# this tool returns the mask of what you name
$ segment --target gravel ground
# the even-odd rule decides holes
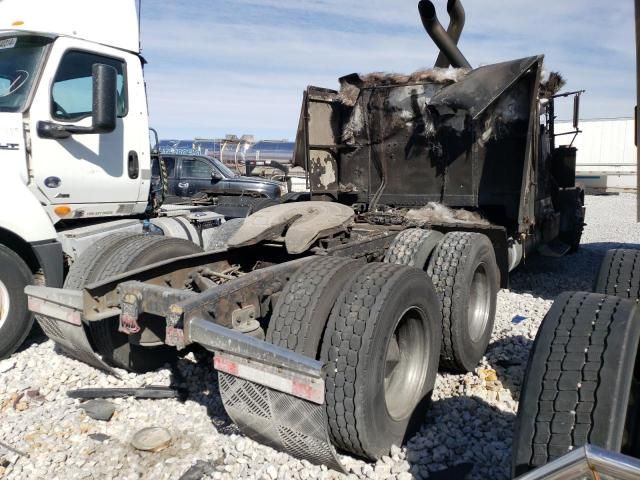
[[[194,465],[187,478],[235,479],[346,478],[323,467],[314,466],[256,443],[242,436],[226,415],[217,392],[216,374],[206,365],[198,364],[191,355],[184,359],[172,370],[166,369],[143,375],[124,374],[120,380],[105,375],[88,366],[56,353],[52,342],[36,339],[11,358],[0,362],[0,478],[15,479],[38,478],[59,479],[93,478],[98,479],[178,479]],[[374,465],[347,457],[342,457],[350,472],[347,478],[445,479],[472,478],[509,478],[512,432],[521,382],[529,350],[538,327],[556,295],[562,291],[590,289],[601,259],[607,249],[632,244],[640,246],[640,229],[635,223],[635,196],[628,195],[587,197],[587,226],[579,253],[560,259],[533,257],[513,275],[511,289],[500,292],[493,340],[482,363],[474,373],[463,375],[439,374],[431,408],[420,431],[402,449],[398,448]],[[80,387],[165,385],[182,384],[190,389],[187,401],[115,399],[116,412],[109,422],[93,420],[79,407],[80,402],[66,397],[67,390]],[[130,442],[135,431],[148,426],[163,426],[171,432],[173,439],[169,448],[156,453],[139,452],[131,447]],[[9,452],[7,445],[22,452]]]

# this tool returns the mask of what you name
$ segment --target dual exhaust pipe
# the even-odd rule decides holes
[[[418,6],[419,11],[422,22],[425,29],[440,51],[435,67],[444,68],[451,66],[455,68],[462,68],[471,69],[472,67],[460,50],[457,45],[464,27],[465,21],[465,11],[460,0],[448,0],[447,9],[451,20],[448,28],[446,32],[437,17],[435,6],[431,0],[420,0]]]

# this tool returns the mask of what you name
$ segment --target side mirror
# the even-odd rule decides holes
[[[573,116],[573,125],[574,129],[578,130],[579,125],[580,107],[580,98],[581,98],[580,94],[578,94],[574,97]]]
[[[116,127],[117,111],[117,72],[115,68],[111,66],[103,64],[95,64],[92,69],[93,85],[93,111],[92,133],[109,133],[114,131]]]
[[[221,174],[219,172],[213,171],[211,174],[212,183],[213,182],[217,182],[222,180],[223,178]]]
[[[114,67],[103,64],[94,64],[92,70],[93,88],[92,127],[82,127],[74,125],[68,125],[45,121],[38,122],[37,127],[38,135],[42,138],[62,139],[68,138],[73,134],[95,134],[110,133],[115,130],[117,117],[117,72]]]

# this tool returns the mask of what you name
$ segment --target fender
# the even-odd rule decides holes
[[[0,227],[10,231],[29,243],[52,241],[57,240],[57,232],[51,220],[42,206],[22,180],[18,174],[10,171],[0,179]]]
[[[34,268],[35,261],[43,271],[48,286],[61,287],[63,282],[64,272],[64,259],[61,245],[57,240],[57,233],[49,217],[38,201],[23,182],[19,175],[10,173],[0,180],[0,241],[15,250]]]

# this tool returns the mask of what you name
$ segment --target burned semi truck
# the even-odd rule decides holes
[[[424,419],[438,368],[460,373],[474,369],[482,357],[492,334],[498,289],[508,285],[509,272],[538,247],[553,242],[556,253],[578,248],[584,217],[583,192],[575,186],[575,153],[554,147],[552,104],[555,91],[541,93],[543,57],[537,56],[473,69],[456,46],[465,14],[459,1],[448,1],[452,21],[447,33],[438,21],[433,3],[423,0],[418,5],[425,28],[442,52],[436,68],[411,75],[351,75],[342,78],[340,91],[309,87],[305,93],[296,142],[295,162],[307,171],[312,200],[275,205],[219,230],[225,246],[215,251],[177,254],[164,238],[149,236],[117,237],[99,242],[72,266],[66,289],[28,286],[29,306],[48,336],[70,355],[117,375],[113,367],[135,370],[155,368],[190,347],[213,351],[221,396],[228,414],[248,436],[294,455],[341,470],[336,450],[374,460],[406,440]]]

